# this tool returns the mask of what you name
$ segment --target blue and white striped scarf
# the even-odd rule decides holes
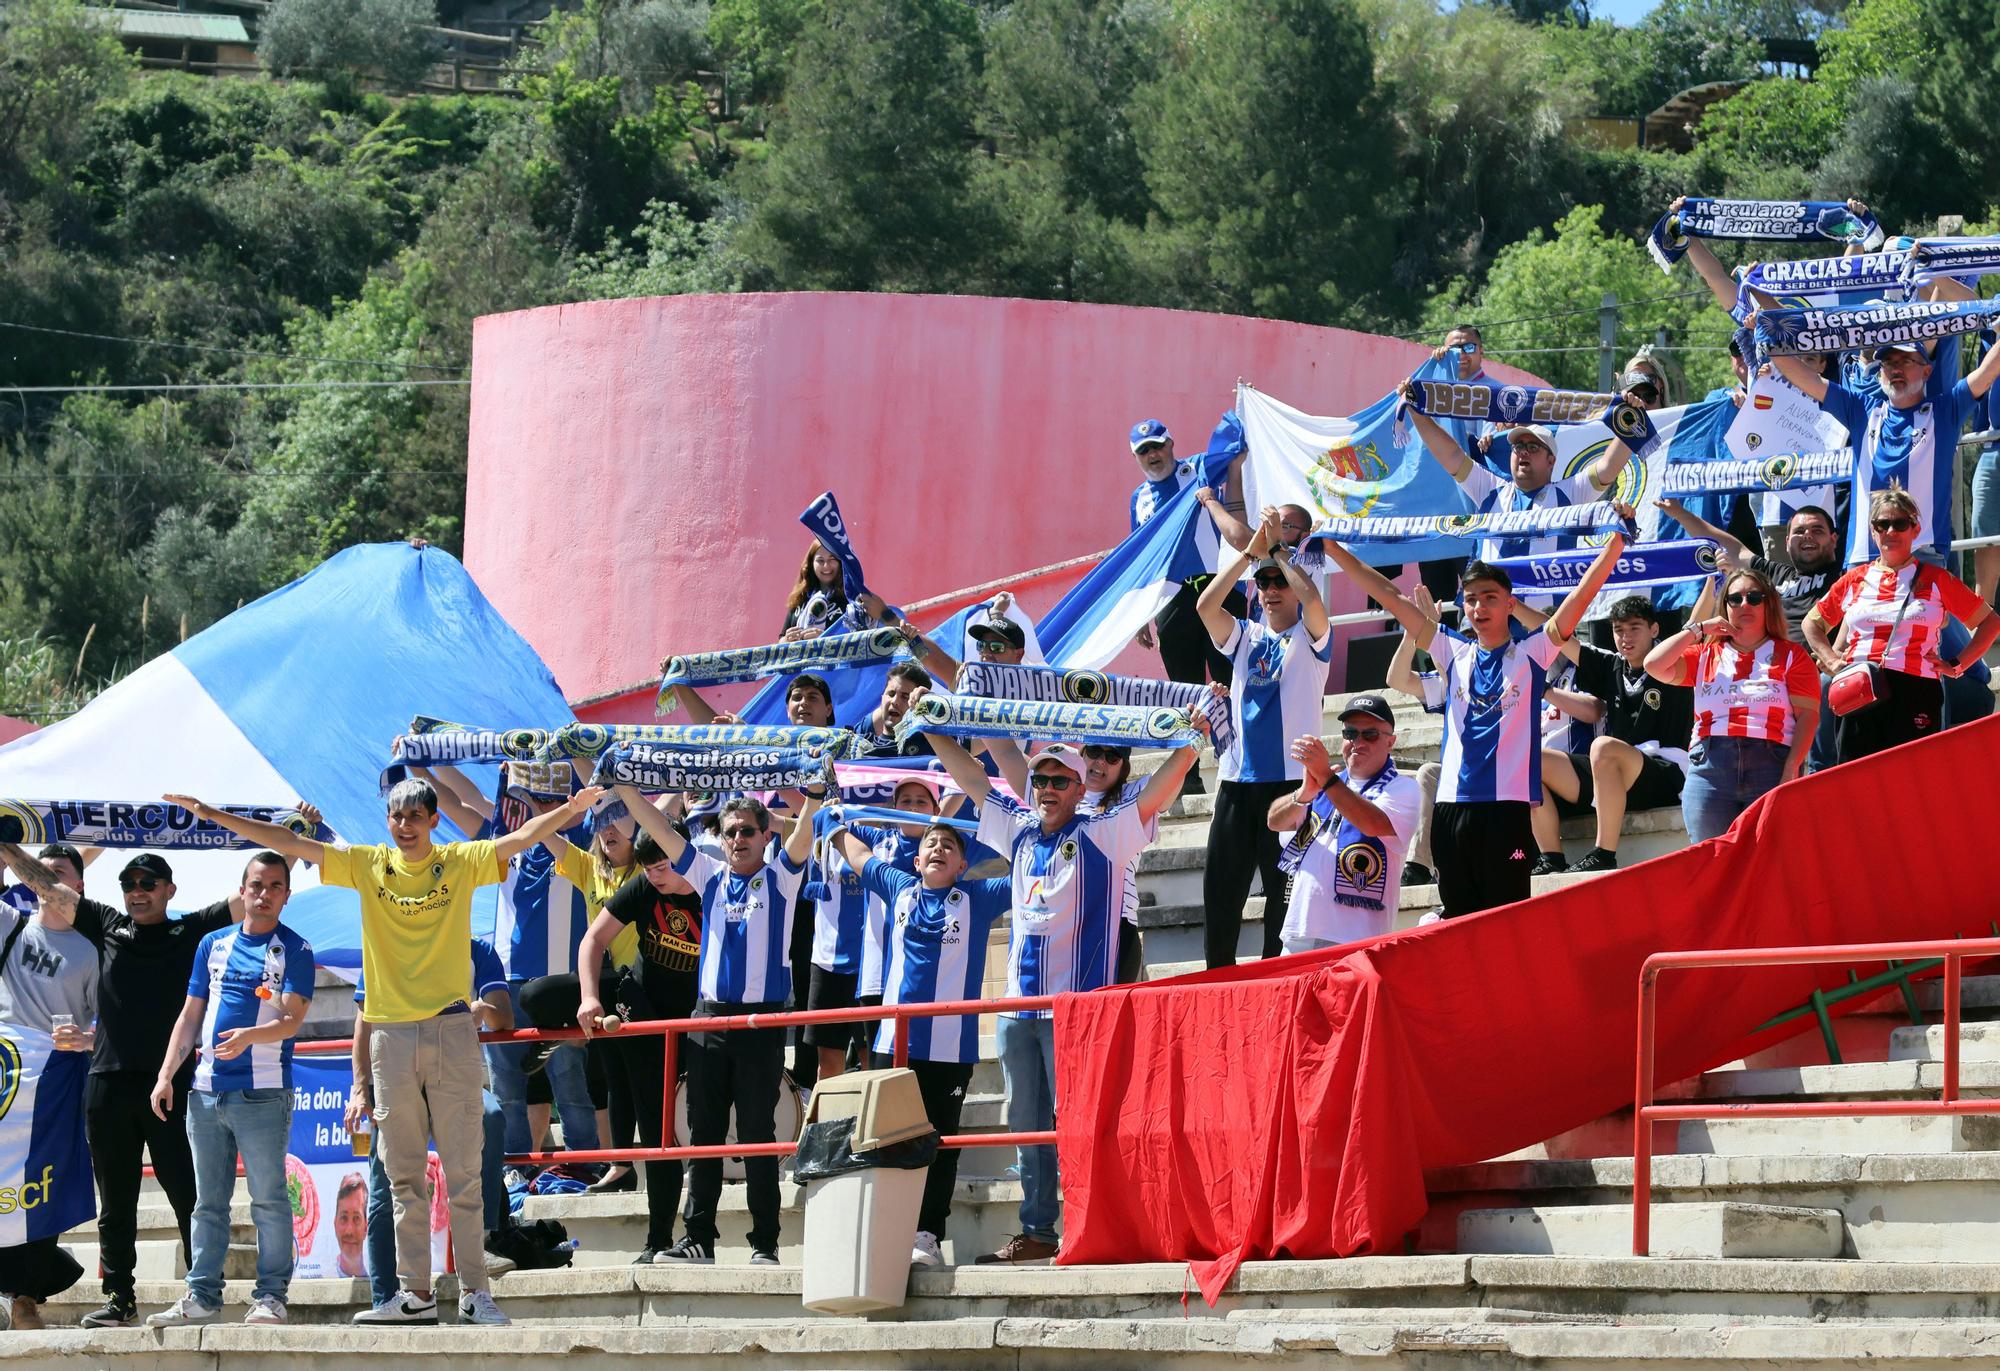
[[[1632,527],[1608,501],[1590,503],[1432,516],[1371,517],[1341,521],[1337,527],[1321,530],[1342,543],[1415,541],[1439,536],[1514,539],[1570,534],[1574,535],[1625,530],[1632,537]]]
[[[661,681],[662,713],[669,705],[669,693],[674,686],[725,684],[807,672],[821,673],[889,664],[909,657],[908,643],[897,629],[882,626],[859,632],[830,634],[788,643],[672,656]]]
[[[1873,215],[1855,215],[1843,201],[1773,201],[1688,197],[1680,209],[1664,215],[1649,233],[1646,247],[1654,259],[1668,274],[1686,252],[1690,238],[1801,242],[1819,241],[1858,242],[1870,250],[1880,245],[1884,235]]]
[[[896,729],[899,743],[916,733],[934,731],[953,736],[1059,740],[1084,745],[1174,749],[1196,745],[1200,736],[1183,709],[963,697],[931,693],[913,703]]]
[[[612,747],[600,754],[592,783],[605,786],[632,785],[649,792],[734,792],[784,790],[832,782],[832,758],[828,755],[815,755],[790,747],[667,746],[633,741]]]
[[[1067,670],[1042,666],[971,662],[962,666],[953,688],[958,696],[1193,710],[1200,709],[1210,722],[1210,738],[1219,756],[1233,746],[1234,725],[1228,696],[1219,696],[1205,685],[1131,677],[1086,670]]]

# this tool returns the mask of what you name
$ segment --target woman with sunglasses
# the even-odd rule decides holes
[[[1695,714],[1690,766],[1681,795],[1686,830],[1692,843],[1721,835],[1752,802],[1784,781],[1798,776],[1810,746],[1820,707],[1819,679],[1805,650],[1789,640],[1781,600],[1767,576],[1741,567],[1723,582],[1723,613],[1711,616],[1714,602],[1707,586],[1691,613],[1689,626],[1656,645],[1644,660],[1646,672],[1669,686],[1693,685]]]
[[[1086,745],[1080,749],[1084,763],[1084,797],[1078,808],[1079,815],[1100,815],[1134,800],[1144,783],[1131,777],[1130,749],[1111,745]],[[1143,945],[1137,921],[1139,902],[1135,859],[1124,871],[1116,973],[1117,983],[1127,984],[1139,981],[1143,967]],[[1146,821],[1148,843],[1158,839],[1158,815]]]
[[[1870,663],[1876,682],[1876,701],[1841,717],[1836,727],[1835,759],[1842,763],[1935,733],[1942,726],[1943,692],[1940,676],[1959,677],[2000,635],[2000,619],[1976,593],[1950,573],[1917,559],[1922,527],[1916,499],[1894,485],[1875,494],[1870,505],[1870,527],[1879,550],[1874,560],[1853,568],[1837,579],[1806,618],[1802,630],[1819,668],[1830,675],[1855,663]],[[1970,645],[1948,660],[1939,655],[1946,616],[1956,617],[1973,635]]]

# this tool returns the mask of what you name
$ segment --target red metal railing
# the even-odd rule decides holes
[[[1649,1256],[1652,1159],[1651,1128],[1653,1122],[1764,1117],[1813,1118],[1894,1116],[1907,1117],[2000,1114],[2000,1098],[1966,1100],[1959,1098],[1959,1038],[1962,963],[2000,956],[2000,938],[1941,941],[1914,941],[1822,947],[1793,947],[1663,952],[1648,956],[1640,972],[1634,1113],[1633,1253]],[[1912,957],[1941,959],[1943,966],[1943,1079],[1939,1100],[1839,1100],[1787,1102],[1654,1103],[1657,983],[1662,971],[1885,961]]]
[[[916,1018],[972,1016],[1052,1009],[1054,996],[1030,996],[902,1005],[779,1012],[624,1023],[616,1032],[595,1035],[612,1040],[629,1036],[664,1036],[661,1139],[673,1137],[672,1117],[680,1035],[746,1029],[766,1029],[829,1023],[893,1021],[893,1063],[907,1066],[909,1022]],[[796,1140],[780,1140],[769,1143],[724,1143],[712,1145],[615,1148],[507,1155],[509,1165],[529,1164],[635,1162],[792,1154],[796,1149]],[[1053,1145],[1057,1137],[1053,1131],[1013,1133],[959,1134],[940,1138],[941,1148]],[[483,1042],[582,1041],[586,1036],[580,1028],[529,1029],[480,1033]],[[295,1041],[295,1052],[327,1053],[352,1050],[352,1039]]]

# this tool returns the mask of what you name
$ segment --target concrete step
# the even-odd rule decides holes
[[[1975,1152],[2000,1150],[2000,1116],[1933,1116],[1929,1117],[1761,1118],[1685,1121],[1679,1125],[1679,1153],[1723,1154],[1741,1156],[1790,1156],[1802,1153],[1859,1155]]]
[[[1965,975],[1961,983],[1961,1014],[1971,1016],[2000,1011],[2000,975]],[[1943,1014],[1943,983],[1939,980],[1928,980],[1913,986],[1919,1007],[1928,1014],[1939,1015]]]
[[[1726,1202],[1657,1205],[1651,1215],[1651,1250],[1655,1256],[1670,1258],[1723,1258],[1829,1259],[1841,1256],[1844,1224],[1839,1211]],[[1462,1253],[1538,1254],[1571,1257],[1612,1257],[1631,1251],[1633,1208],[1628,1204],[1467,1210],[1458,1215],[1457,1246]]]
[[[1943,1061],[1944,1030],[1941,1024],[1898,1028],[1891,1036],[1889,1056],[1892,1060]],[[2000,1062],[2000,1022],[1961,1022],[1959,1048],[1960,1062]]]

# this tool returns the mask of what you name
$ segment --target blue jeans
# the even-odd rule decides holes
[[[234,1191],[237,1159],[241,1155],[257,1239],[257,1267],[253,1297],[286,1298],[294,1267],[294,1240],[285,1166],[292,1106],[290,1087],[219,1092],[190,1090],[187,1105],[187,1130],[195,1169],[196,1201],[191,1220],[192,1256],[186,1288],[205,1308],[218,1309],[222,1306],[225,1261],[230,1241],[230,1206]]]
[[[1025,1018],[1002,1015],[997,1022],[997,1041],[1006,1087],[1006,1125],[1009,1132],[1047,1131],[1055,1125],[1055,1064],[1053,1018]],[[1023,1199],[1020,1208],[1021,1231],[1028,1236],[1054,1244],[1061,1202],[1057,1149],[1050,1144],[1019,1147]]]
[[[397,1271],[393,1198],[379,1148],[371,1153],[368,1182],[366,1254],[371,1286],[371,1303],[379,1308],[401,1289]],[[506,1226],[509,1214],[508,1198],[503,1179],[505,1147],[505,1119],[499,1102],[491,1090],[482,1092],[483,1115],[482,1180],[483,1223],[489,1232]]]
[[[1700,740],[1693,752],[1695,761],[1686,778],[1681,799],[1689,842],[1697,842],[1723,834],[1750,803],[1779,785],[1789,746],[1757,739],[1708,736]]]
[[[586,1080],[583,1045],[566,1043],[549,1057],[545,1066],[567,1150],[594,1149],[599,1145],[595,1117]],[[487,1044],[483,1046],[493,1092],[497,1096],[505,1118],[505,1152],[522,1153],[534,1150],[536,1140],[530,1138],[526,1099],[527,1085],[522,1063],[530,1044]],[[520,990],[525,981],[510,981],[510,1004],[515,1006],[514,1027],[530,1027],[519,1015]]]
[[[1828,689],[1831,678],[1823,675],[1820,679],[1820,711],[1812,744],[1808,755],[1807,770],[1811,773],[1826,770],[1837,763],[1836,752],[1838,717],[1828,705]]]

